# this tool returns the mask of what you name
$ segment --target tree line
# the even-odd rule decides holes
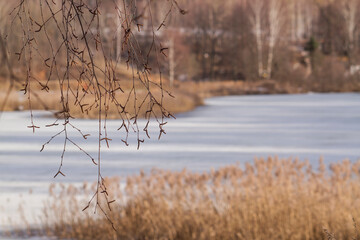
[[[201,81],[228,80],[255,81],[261,79],[272,79],[282,83],[303,86],[312,86],[317,89],[339,89],[345,83],[358,81],[359,64],[360,28],[360,0],[229,0],[225,1],[205,0],[180,0],[175,2],[183,7],[183,14],[168,14],[170,10],[166,0],[152,1],[138,0],[140,1],[127,1],[134,8],[131,32],[137,36],[138,43],[145,52],[152,47],[154,37],[159,39],[159,48],[166,57],[159,60],[153,53],[148,56],[149,66],[159,64],[165,73],[172,79]],[[127,54],[121,47],[127,34],[121,26],[125,22],[119,22],[113,7],[108,7],[107,1],[102,1],[101,16],[103,44],[111,57],[126,63]],[[5,13],[11,4],[1,2],[0,29],[0,46],[7,44],[8,49],[21,47],[21,38],[11,39],[7,37],[7,32],[15,23],[10,21]],[[10,56],[2,49],[1,54],[3,63],[7,58],[15,65],[16,56]],[[56,42],[57,36],[49,31],[48,35]],[[33,12],[37,11],[38,5],[34,5]],[[7,68],[4,63],[1,68]],[[91,4],[92,0],[86,0]]]
[[[198,69],[192,77],[199,80],[211,79],[237,79],[241,80],[272,79],[283,81],[314,82],[312,81],[339,82],[356,76],[359,57],[359,14],[360,0],[321,1],[311,0],[253,0],[231,1],[214,1],[199,0],[195,1],[189,1],[186,5],[194,11],[189,12],[190,17],[186,18],[186,23],[180,23],[187,28],[195,27],[196,31],[182,42],[188,46]]]

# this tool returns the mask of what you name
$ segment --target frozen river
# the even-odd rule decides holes
[[[165,129],[167,133],[158,142],[156,124],[152,128],[152,140],[146,140],[138,151],[134,140],[130,141],[131,145],[127,148],[121,141],[123,133],[116,130],[121,124],[116,121],[108,121],[108,135],[112,140],[109,150],[103,148],[103,176],[125,175],[138,173],[140,169],[147,171],[154,167],[178,170],[185,168],[196,171],[205,171],[233,163],[251,161],[255,156],[262,157],[271,156],[307,158],[315,164],[322,155],[327,164],[347,158],[354,161],[360,158],[360,94],[308,94],[302,95],[238,96],[212,98],[207,100],[205,105],[189,113],[178,115],[176,120],[170,120]],[[21,218],[17,211],[20,202],[27,204],[26,213],[32,223],[40,211],[42,202],[46,197],[49,184],[53,182],[77,183],[96,180],[96,168],[89,159],[75,148],[69,147],[66,152],[63,171],[67,176],[53,179],[59,165],[63,141],[61,137],[49,145],[40,153],[41,146],[56,132],[57,128],[45,128],[46,124],[51,124],[54,120],[48,117],[46,112],[36,112],[35,124],[41,127],[33,135],[32,130],[26,127],[30,124],[28,112],[14,112],[12,113],[3,113],[0,119],[0,230],[9,224],[9,216],[17,223]],[[92,155],[96,156],[97,120],[74,120],[73,123],[91,136],[86,144],[75,130],[70,132],[70,137]]]

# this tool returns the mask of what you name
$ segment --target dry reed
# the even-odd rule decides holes
[[[195,93],[190,92],[182,88],[170,89],[168,81],[164,81],[164,88],[165,88],[172,92],[172,96],[164,95],[164,107],[174,114],[189,111],[202,104],[202,99]],[[39,86],[34,86],[33,92],[32,109],[35,110],[49,110],[55,113],[62,111],[62,106],[59,100],[61,94],[56,82],[49,82],[49,92],[44,91],[43,92]],[[142,86],[138,84],[136,87],[136,102],[132,88],[133,83],[127,71],[123,71],[122,74],[124,79],[123,80],[122,86],[124,93],[115,95],[117,102],[123,105],[127,102],[125,110],[130,116],[129,119],[135,114],[135,108],[134,103],[138,107],[146,97],[147,93],[146,89]],[[89,95],[84,94],[83,96],[77,96],[69,95],[69,109],[71,117],[80,118],[96,119],[98,116],[97,108],[94,104],[94,97]],[[29,110],[28,99],[19,90],[21,86],[17,86],[10,94],[7,100],[4,110],[8,111]],[[122,111],[114,105],[110,105],[107,109],[107,119],[119,119],[119,110]],[[3,86],[0,86],[0,105],[5,99],[8,82],[4,82]],[[155,88],[151,90],[156,99],[161,99],[162,91]],[[82,86],[78,86],[78,82],[74,80],[71,83],[70,88],[74,89],[79,88],[86,87],[86,85]],[[137,111],[138,117],[143,118],[146,112],[146,108],[143,108]],[[154,114],[161,114],[161,109],[154,106]],[[83,108],[79,107],[76,100],[77,98],[81,98]],[[149,104],[149,100],[147,98],[145,104]]]
[[[84,184],[83,188],[63,187],[59,191],[50,190],[52,198],[44,209],[42,234],[63,239],[327,239],[329,233],[334,233],[335,239],[350,239],[355,236],[353,219],[360,219],[360,162],[352,163],[346,160],[337,164],[332,164],[328,170],[321,159],[318,169],[314,170],[309,162],[289,159],[270,158],[266,160],[257,158],[253,164],[248,164],[243,168],[238,165],[234,165],[203,173],[193,173],[186,170],[175,172],[163,170],[154,170],[149,174],[142,173],[127,178],[126,183],[122,184],[121,178],[112,178],[106,179],[110,199],[117,200],[110,204],[111,211],[107,211],[108,216],[112,219],[116,232],[102,214],[94,215],[91,207],[82,212],[81,209],[86,206],[87,194],[92,192],[92,186]]]

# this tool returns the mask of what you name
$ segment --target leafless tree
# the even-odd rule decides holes
[[[179,6],[176,0],[166,1],[167,9],[162,22],[156,25],[152,21],[154,14],[150,1],[144,1],[144,10],[149,18],[150,24],[149,30],[152,41],[149,49],[142,49],[137,39],[137,35],[141,30],[142,15],[138,15],[136,1],[119,0],[115,1],[87,0],[19,0],[17,5],[11,12],[12,21],[21,27],[12,31],[21,36],[23,44],[16,53],[18,59],[26,63],[26,72],[22,91],[27,95],[30,112],[30,128],[34,131],[40,127],[36,125],[32,110],[33,89],[37,84],[44,91],[50,91],[50,82],[57,81],[60,94],[59,101],[63,109],[57,113],[58,118],[46,127],[58,126],[62,121],[62,130],[50,138],[43,146],[41,151],[56,138],[63,137],[63,148],[59,167],[54,177],[61,175],[65,176],[63,171],[64,157],[68,144],[73,145],[89,157],[98,170],[97,183],[97,188],[87,207],[95,200],[97,209],[106,214],[99,202],[100,198],[104,198],[109,208],[112,201],[108,199],[107,189],[101,174],[101,149],[105,146],[109,147],[111,139],[108,135],[106,125],[109,108],[113,106],[117,111],[119,122],[119,130],[124,129],[125,135],[122,141],[127,145],[129,133],[134,131],[137,136],[138,148],[144,141],[140,134],[142,130],[149,138],[148,127],[152,117],[159,125],[159,139],[164,132],[165,118],[173,117],[163,106],[164,96],[171,93],[164,90],[160,66],[154,69],[149,65],[148,58],[152,53],[158,60],[162,55],[162,49],[156,32],[164,27],[167,17],[175,9],[181,13],[186,13]],[[88,135],[82,132],[80,128],[72,124],[72,114],[71,105],[73,105],[85,113],[93,109],[97,110],[98,128],[98,149],[96,157],[91,156],[77,143],[73,141],[67,131],[71,128],[76,129],[85,140]],[[133,76],[132,87],[128,93],[123,91],[117,68],[123,53],[127,66],[132,69]],[[107,46],[108,36],[104,21],[107,16],[101,14],[110,8],[114,12],[111,16],[116,24],[115,50]],[[36,77],[34,68],[37,63],[43,68],[47,70],[47,78],[43,80]],[[147,122],[144,126],[139,126],[138,121],[142,111]],[[160,80],[155,82],[150,75],[151,71],[160,74]],[[127,94],[127,98],[126,103],[119,102],[117,96],[122,94]],[[147,93],[142,98],[138,93],[138,87]],[[128,107],[133,102],[133,114],[128,113]],[[160,97],[153,94],[154,89],[161,91]]]
[[[252,28],[252,30],[256,40],[256,44],[258,68],[258,75],[260,78],[263,77],[264,70],[263,65],[263,39],[262,41],[263,35],[262,27],[263,15],[263,9],[265,4],[265,0],[249,0],[247,3],[250,9],[249,18]]]
[[[173,85],[175,77],[175,65],[176,67],[175,58],[175,52],[174,47],[175,49],[174,43],[174,39],[172,38],[170,38],[168,43],[169,49],[169,76],[170,86],[173,87]]]
[[[360,4],[358,0],[343,0],[339,2],[341,15],[343,16],[344,20],[347,38],[346,39],[346,50],[348,54],[349,63],[349,67],[354,64],[354,54],[356,46],[356,41],[355,41],[358,34],[358,24],[359,18],[358,20],[359,8]]]
[[[288,7],[289,18],[291,23],[290,26],[291,38],[293,42],[298,42],[298,43],[304,39],[305,38],[310,36],[312,22],[312,18],[311,9],[312,5],[310,1],[306,0],[300,0],[296,1],[290,1],[287,3]]]
[[[268,44],[269,46],[267,62],[267,69],[266,74],[268,78],[271,78],[272,72],[272,67],[274,55],[274,50],[276,43],[278,40],[280,35],[280,31],[283,25],[284,21],[284,16],[282,12],[284,6],[282,0],[269,0],[267,8],[268,8]]]

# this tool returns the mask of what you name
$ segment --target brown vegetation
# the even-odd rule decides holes
[[[137,15],[130,29],[141,52],[150,52],[146,57],[147,72],[153,69],[151,79],[161,71],[166,89],[171,91],[175,98],[161,92],[160,87],[151,89],[158,100],[164,96],[164,108],[173,113],[191,110],[202,102],[201,98],[220,95],[269,93],[330,92],[360,91],[359,72],[360,41],[358,35],[360,20],[357,13],[360,12],[360,5],[357,0],[325,1],[300,0],[296,1],[270,0],[256,0],[227,1],[225,5],[217,1],[199,0],[193,1],[183,0],[178,3],[189,10],[185,18],[176,15],[167,16],[168,6],[165,0],[148,3],[141,1],[133,2],[118,0],[116,5],[106,1],[100,5],[99,27],[103,29],[101,39],[105,61],[94,44],[90,44],[89,51],[94,52],[97,66],[113,66],[117,76],[125,79],[121,83],[125,93],[118,91],[115,97],[122,106],[128,100],[134,74],[125,67],[129,62],[129,53],[122,49],[126,43],[124,33],[125,27],[123,22],[132,14]],[[59,81],[65,68],[69,70],[70,80],[74,82],[72,93],[78,90],[76,84],[83,82],[92,87],[92,81],[78,80],[78,63],[68,68],[65,61],[66,51],[62,48],[56,63],[60,74],[54,75],[44,58],[48,57],[50,45],[60,46],[63,39],[59,38],[53,20],[39,30],[48,29],[47,36],[33,29],[38,47],[32,58],[32,89],[34,93],[32,107],[36,109],[49,109],[57,111],[65,111],[60,102]],[[2,14],[0,18],[0,108],[5,98],[7,79],[16,78],[21,85],[26,77],[26,60],[13,53],[19,53],[24,43],[16,29],[21,29],[21,21],[13,21],[6,16],[17,4],[0,3]],[[76,101],[77,93],[69,96],[69,106],[72,116],[96,118],[96,107],[88,109],[86,114]],[[27,96],[24,98],[14,91],[10,96],[6,110],[28,109]],[[31,14],[38,24],[42,22],[41,13],[51,16],[38,2],[32,6]],[[146,96],[147,89],[140,85],[137,98],[130,96],[132,102],[139,106],[143,100],[150,101]],[[143,115],[148,110],[144,107],[137,112],[132,103],[124,107],[128,115]],[[110,104],[107,113],[110,118],[119,118],[119,105]],[[157,47],[162,51],[150,51],[153,47],[153,29],[160,26],[160,30],[156,32]],[[91,93],[85,96],[81,105],[96,104]],[[122,16],[122,4],[133,11],[130,15]],[[160,108],[154,107],[153,115],[161,114]],[[152,13],[141,10],[148,6],[152,8]],[[93,7],[93,1],[85,1],[89,7]],[[43,92],[45,86],[50,88],[50,93]],[[143,71],[144,62],[137,71]],[[101,71],[93,73],[102,76]],[[120,11],[120,18],[120,23],[117,15]],[[16,90],[24,89],[23,85]],[[55,4],[53,8],[61,7]],[[157,82],[160,76],[155,76]],[[36,86],[40,80],[41,86]]]
[[[205,98],[217,96],[258,94],[284,94],[305,93],[309,91],[326,92],[332,91],[335,92],[343,92],[360,91],[360,84],[354,81],[348,81],[344,83],[340,83],[335,79],[329,79],[326,81],[319,81],[313,82],[309,80],[307,87],[302,87],[287,83],[282,84],[273,80],[265,80],[252,82],[236,81],[225,81],[195,82],[189,81],[185,82],[175,81],[173,87],[170,87],[170,83],[164,78],[164,88],[171,92],[172,96],[168,95],[164,95],[164,107],[170,112],[175,114],[192,110],[196,107],[202,105]],[[60,94],[56,83],[50,83],[48,87],[52,90],[46,93],[39,88],[33,91],[32,110],[49,110],[56,114],[62,107],[59,102]],[[25,95],[16,88],[11,92],[4,110],[8,111],[29,110],[28,100]],[[96,119],[98,117],[97,109],[93,108],[83,111],[77,106],[75,106],[75,97],[70,95],[70,113],[72,117]],[[119,103],[123,105],[128,99],[132,83],[131,79],[124,79],[122,84],[124,93],[116,96]],[[139,106],[145,97],[146,90],[139,85],[137,88],[137,98],[136,105]],[[134,95],[130,93],[130,100],[125,110],[130,116],[134,116]],[[108,119],[118,119],[119,115],[115,107],[111,104],[107,112]],[[8,86],[5,82],[0,88],[0,103],[4,100]],[[161,91],[154,89],[152,94],[159,99],[161,98]],[[84,104],[92,102],[93,98],[86,95],[83,99]],[[145,113],[142,108],[143,112],[139,112],[139,117],[143,118]],[[155,114],[160,114],[160,109],[154,108]],[[78,83],[74,80],[72,86]],[[332,81],[334,84],[327,84]]]
[[[164,81],[163,89],[169,89],[171,95],[165,94],[163,97],[163,106],[173,114],[189,111],[202,104],[202,99],[196,91],[191,91],[187,88],[191,85],[186,84],[187,87],[178,87],[171,90],[167,81]],[[149,99],[146,98],[147,90],[144,86],[137,84],[136,89],[136,100],[132,89],[133,83],[130,76],[124,75],[122,83],[122,92],[116,94],[116,98],[119,104],[126,107],[125,109],[130,119],[136,112],[140,118],[145,118],[146,109],[142,108],[140,112],[135,110],[134,104],[138,107],[144,99],[148,101],[144,104],[149,104]],[[49,91],[43,91],[40,85],[34,86],[32,90],[33,98],[31,104],[32,110],[51,110],[55,115],[63,109],[60,101],[61,95],[57,81],[48,83]],[[77,118],[90,118],[94,119],[98,118],[97,108],[88,106],[94,103],[94,96],[84,94],[84,96],[81,96],[82,105],[87,107],[81,108],[77,104],[75,95],[69,95],[69,110],[71,116]],[[20,85],[17,89],[12,90],[7,100],[4,110],[6,111],[29,110],[29,105],[27,97],[20,90]],[[109,105],[107,112],[107,119],[115,119],[119,118],[118,108],[114,105]],[[0,86],[0,104],[5,100],[8,87],[7,83]],[[153,88],[152,93],[156,99],[161,99],[162,92],[161,89]],[[70,84],[70,89],[75,89],[79,88],[77,80],[73,80]],[[154,106],[154,114],[158,116],[161,115],[161,109]],[[81,88],[87,86],[79,86]]]
[[[272,0],[229,0],[224,4],[218,1],[198,0],[194,1],[184,0],[184,6],[191,10],[187,19],[175,19],[172,23],[176,28],[187,29],[191,33],[180,35],[176,48],[181,49],[176,71],[179,77],[185,75],[190,79],[202,81],[224,80],[228,79],[248,81],[255,81],[263,79],[272,79],[281,84],[287,84],[316,91],[335,91],[351,82],[359,82],[359,59],[360,42],[358,37],[360,21],[359,15],[360,9],[359,0],[341,0],[337,1],[323,0],[302,0],[294,1]],[[184,62],[184,58],[189,60]]]
[[[124,30],[131,30],[140,52],[148,54],[135,75],[146,65],[146,70],[156,75],[161,71],[165,86],[176,98],[164,94],[164,108],[173,113],[188,111],[200,104],[202,98],[217,95],[269,93],[295,93],[311,91],[326,92],[360,91],[359,72],[360,41],[358,37],[360,21],[359,15],[360,5],[357,0],[325,1],[302,0],[296,1],[270,0],[256,0],[227,1],[225,5],[218,1],[198,0],[194,1],[182,0],[177,3],[189,10],[185,18],[177,15],[167,15],[169,4],[164,0],[148,2],[141,0],[137,1],[117,0],[115,5],[106,1],[98,6],[101,10],[98,27],[103,29],[101,37],[102,52],[105,58],[101,59],[101,54],[93,43],[89,45],[89,49],[96,57],[95,61],[98,66],[114,66],[114,70],[118,76],[110,76],[108,84],[113,84],[113,78],[121,76],[125,79],[121,84],[126,93],[117,92],[116,97],[121,105],[127,101],[134,75],[124,67],[128,64],[136,68],[134,63],[129,62],[129,53],[123,49],[126,44]],[[61,46],[62,40],[56,30],[56,22],[50,21],[39,30],[48,28],[46,35],[33,29],[38,49],[32,53],[32,89],[34,93],[32,107],[36,109],[50,109],[63,112],[65,107],[60,104],[58,87],[51,86],[63,76],[62,71],[66,68],[74,82],[78,84],[84,81],[89,87],[94,84],[90,81],[78,79],[78,59],[67,68],[65,49],[61,48],[56,64],[60,73],[54,74],[48,65],[49,50],[51,46]],[[12,21],[7,15],[17,4],[3,2],[0,6],[3,13],[0,17],[0,71],[1,81],[0,91],[6,85],[5,80],[16,78],[21,85],[26,76],[26,60],[13,53],[19,53],[24,43],[17,30],[22,28],[21,21]],[[73,116],[95,118],[96,108],[87,109],[89,115],[83,114],[84,109],[75,104],[77,94],[70,95],[69,106]],[[5,110],[28,109],[27,95],[25,99],[13,92]],[[30,13],[37,24],[43,21],[42,14],[52,16],[36,0]],[[139,86],[138,99],[131,95],[131,102],[135,102],[138,107],[147,94],[144,86]],[[127,104],[125,111],[129,115],[143,115],[147,108],[136,111],[133,104]],[[109,118],[118,118],[119,105],[109,105],[108,114]],[[81,105],[96,104],[90,93]],[[158,100],[163,96],[160,88],[151,89]],[[126,19],[135,16],[131,26],[125,26]],[[49,93],[40,93],[45,86],[53,90]],[[0,92],[0,107],[5,96],[5,92]],[[84,2],[91,8],[95,2],[89,0]],[[161,110],[155,107],[152,115],[158,115]],[[36,91],[37,80],[42,84]],[[48,108],[41,103],[45,98]],[[55,9],[61,6],[49,4]],[[101,76],[101,71],[92,73]],[[126,15],[126,8],[132,9]],[[76,84],[71,91],[76,92]],[[161,28],[155,33],[151,30]],[[156,44],[154,44],[154,33],[156,37]],[[151,8],[153,12],[144,11]],[[19,85],[18,90],[25,87]]]
[[[301,0],[295,1],[273,0],[228,0],[225,5],[220,1],[198,0],[182,0],[177,2],[188,10],[186,18],[173,15],[166,17],[168,5],[166,0],[152,1],[149,5],[152,9],[152,13],[142,10],[148,3],[143,0],[136,1],[137,6],[132,6],[132,1],[125,0],[136,16],[132,32],[136,38],[140,48],[144,53],[153,47],[152,30],[162,26],[156,33],[156,38],[161,46],[161,59],[154,56],[160,52],[149,54],[147,61],[149,68],[155,70],[160,65],[162,73],[170,79],[201,81],[216,81],[239,80],[248,82],[273,79],[283,87],[287,85],[313,91],[343,91],[343,89],[359,91],[359,78],[360,40],[358,36],[360,27],[360,3],[356,0],[332,1],[328,0]],[[24,71],[24,61],[18,61],[18,56],[13,54],[21,49],[23,43],[18,34],[10,34],[21,27],[15,20],[11,31],[11,21],[4,12],[0,17],[0,63],[0,76],[18,75]],[[116,15],[117,9],[106,0],[101,6],[100,25],[104,30],[101,41],[107,58],[122,64],[126,63],[128,55],[126,51],[122,51],[124,32],[119,30],[119,20]],[[33,71],[46,71],[44,75],[49,76],[49,70],[43,66],[43,59],[34,57]],[[53,28],[50,24],[49,39],[53,45],[58,45],[60,40]],[[3,2],[0,6],[3,12],[9,11],[16,5]],[[34,18],[40,19],[40,7],[33,3],[33,12]],[[46,46],[48,41],[40,34],[37,45]],[[48,56],[47,49],[41,49],[41,55]],[[118,7],[124,1],[117,0]],[[56,63],[65,66],[64,61]],[[94,1],[88,0],[89,6]],[[9,63],[12,69],[8,69]]]
[[[266,160],[258,159],[252,164],[246,164],[245,168],[234,165],[203,173],[193,173],[186,170],[175,172],[163,170],[154,170],[150,173],[128,177],[124,187],[119,178],[110,178],[105,180],[108,186],[109,199],[117,200],[109,205],[113,211],[106,211],[117,231],[113,231],[112,227],[103,215],[94,215],[92,206],[85,212],[80,211],[88,202],[80,199],[83,194],[87,195],[93,186],[85,185],[81,188],[70,186],[57,189],[54,185],[50,190],[52,198],[44,209],[42,234],[64,239],[210,239],[323,239],[327,237],[325,232],[334,233],[336,239],[348,239],[359,236],[354,230],[352,218],[360,220],[360,162],[352,163],[347,160],[337,164],[332,164],[328,170],[320,159],[318,169],[313,169],[309,162],[289,159],[270,158]]]

